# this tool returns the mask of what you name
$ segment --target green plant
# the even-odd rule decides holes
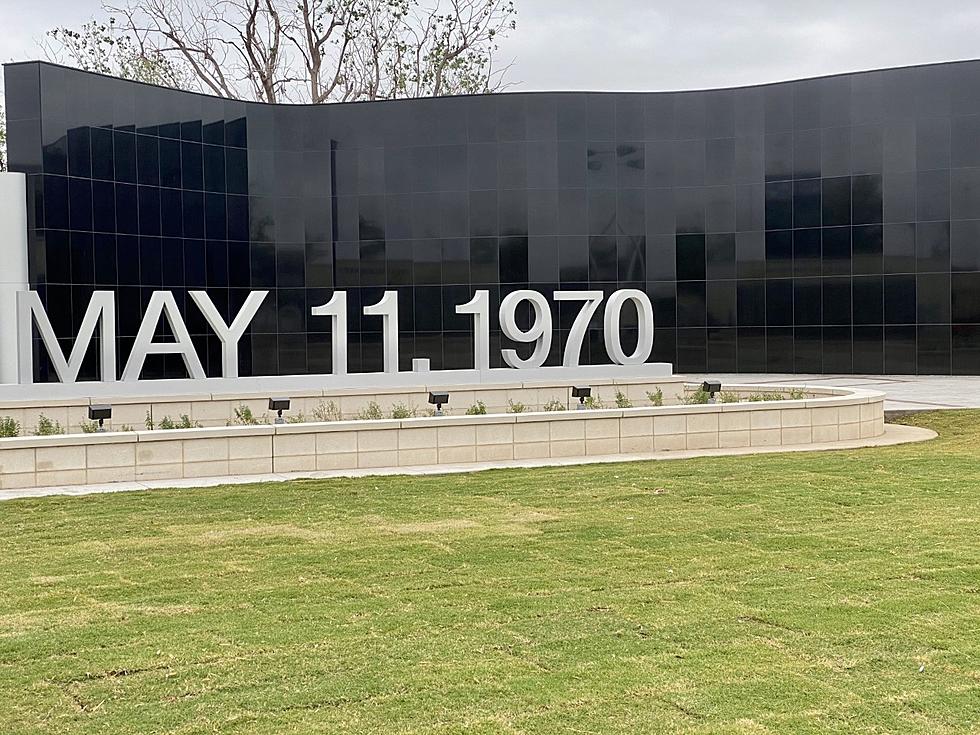
[[[482,401],[478,400],[475,404],[471,405],[465,412],[466,415],[483,415],[487,414],[487,409],[485,403]]]
[[[82,420],[79,425],[82,433],[88,434],[93,433],[97,433],[99,429],[99,425],[97,421],[89,420]]]
[[[548,412],[559,411],[563,411],[567,410],[565,403],[560,400],[556,398],[549,401],[543,405],[543,410]]]
[[[798,389],[792,389],[789,394],[790,399],[795,400],[801,400],[806,399],[810,396],[804,390]]]
[[[20,435],[21,428],[19,423],[10,417],[0,418],[0,438],[7,438],[16,437]]]
[[[697,390],[686,394],[681,398],[682,403],[689,405],[694,405],[707,404],[711,398],[710,393],[702,389]]]
[[[326,403],[320,402],[317,407],[313,409],[312,414],[315,421],[320,422],[334,421],[341,420],[342,416],[337,403],[332,400]]]
[[[306,423],[306,415],[301,411],[297,413],[286,417],[285,418],[286,423],[291,424],[297,424]]]
[[[663,393],[662,388],[658,387],[655,392],[647,391],[646,396],[653,406],[658,407],[663,406]]]
[[[135,431],[134,427],[131,425],[125,424],[121,427],[120,431],[125,432],[131,432]]]
[[[516,402],[509,398],[508,403],[508,413],[523,413],[528,411],[528,407],[524,403]]]
[[[145,421],[144,423],[146,430],[150,431],[155,429],[155,427],[150,410],[147,410],[145,416]]]
[[[379,420],[384,418],[384,415],[380,406],[376,401],[371,401],[365,408],[355,414],[355,418],[358,420]]]
[[[58,435],[66,433],[60,422],[54,421],[42,414],[38,418],[38,422],[34,433],[39,436]]]
[[[621,390],[617,390],[615,394],[615,402],[617,408],[632,408],[633,406],[632,402]]]
[[[161,420],[159,424],[159,430],[172,430],[176,428],[176,424],[174,422],[169,416],[164,416]]]
[[[180,429],[199,428],[203,428],[199,422],[192,421],[187,414],[182,414],[179,421],[175,423],[176,428]]]
[[[401,403],[397,403],[392,406],[391,413],[391,419],[403,419],[418,417],[418,409],[413,406],[408,406]]]
[[[740,397],[738,393],[733,391],[724,391],[719,394],[719,400],[723,403],[736,403],[740,402]]]
[[[753,402],[766,401],[774,401],[783,400],[783,394],[776,392],[765,392],[761,393],[754,393],[749,396],[748,400]]]
[[[597,394],[585,398],[583,404],[587,409],[591,409],[596,410],[604,408],[604,405],[599,395]]]
[[[242,403],[240,406],[234,409],[235,417],[235,423],[241,425],[259,425],[268,422],[262,417],[256,417],[250,407]]]

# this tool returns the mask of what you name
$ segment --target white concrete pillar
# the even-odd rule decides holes
[[[27,223],[26,177],[23,173],[0,173],[0,384],[17,383],[18,354],[17,347],[16,292],[29,289]]]

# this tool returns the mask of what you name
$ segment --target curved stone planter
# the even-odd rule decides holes
[[[509,414],[228,427],[0,439],[0,486],[4,489],[211,477],[353,469],[386,468],[552,458],[581,458],[717,448],[794,446],[873,438],[884,434],[883,393],[855,388],[805,388],[811,399]],[[779,386],[725,386],[740,394],[779,390]]]

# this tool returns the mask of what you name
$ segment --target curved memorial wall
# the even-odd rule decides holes
[[[384,369],[386,310],[363,314],[389,291],[397,292],[398,367],[411,370],[413,358],[429,358],[432,370],[473,367],[475,312],[456,313],[480,291],[489,292],[489,364],[503,366],[502,350],[518,346],[502,334],[497,311],[507,293],[529,289],[543,294],[553,322],[545,365],[558,365],[583,302],[553,299],[554,291],[641,291],[649,297],[656,325],[651,361],[674,363],[679,372],[980,373],[980,61],[869,72],[736,89],[667,93],[529,93],[315,106],[274,106],[216,99],[29,61],[5,66],[9,168],[27,174],[29,279],[68,355],[94,290],[115,292],[117,374],[122,372],[153,291],[171,291],[208,377],[222,375],[222,344],[189,291],[205,291],[228,324],[255,290],[269,291],[238,344],[241,376],[332,373],[332,316],[310,312],[345,291],[349,371],[370,372]],[[598,310],[582,340],[581,363],[610,362],[602,314]],[[181,356],[149,354],[142,377],[186,377]],[[618,322],[621,351],[630,354],[637,343],[636,308],[627,303]],[[51,361],[35,335],[35,380],[55,380]],[[81,366],[82,379],[100,375],[95,343]],[[526,299],[515,310],[517,327],[536,319]]]

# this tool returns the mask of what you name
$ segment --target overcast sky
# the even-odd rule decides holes
[[[930,2],[919,0],[691,0],[687,2],[646,0],[515,0],[519,11],[517,31],[502,44],[501,58],[515,61],[509,77],[517,89],[663,90],[741,85],[864,69],[980,57],[980,3],[957,0]],[[0,0],[0,60],[22,60],[41,56],[35,42],[52,25],[78,25],[100,11],[98,0]]]

